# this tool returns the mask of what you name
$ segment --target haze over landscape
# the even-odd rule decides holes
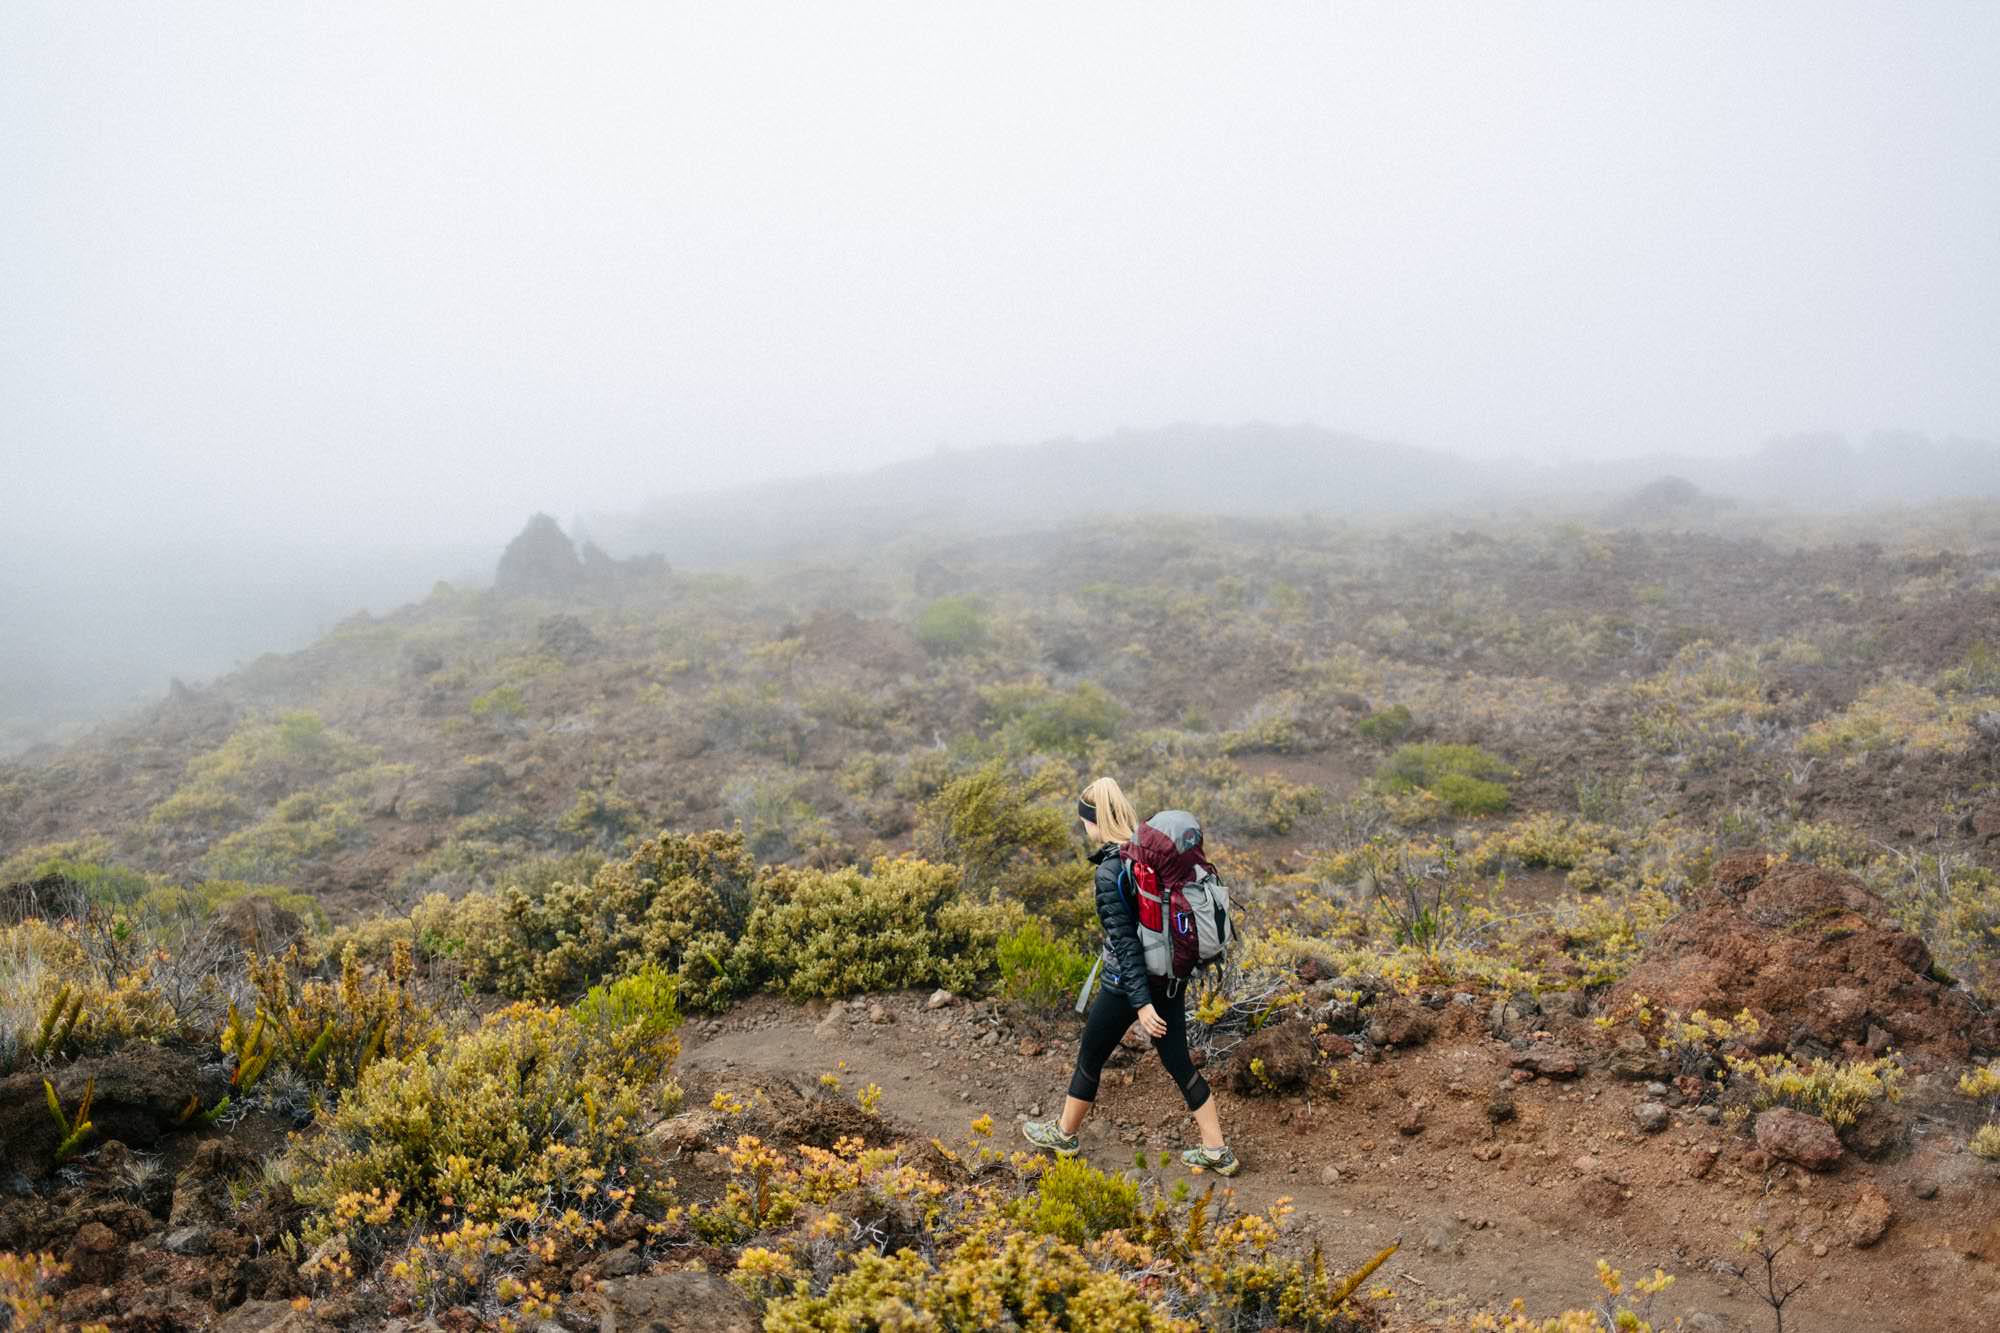
[[[612,516],[651,500],[970,449],[1207,422],[1227,452],[1244,422],[1302,423],[1494,463],[1519,459],[1553,491],[1592,485],[1547,465],[1653,454],[1730,458],[1804,432],[2000,439],[2000,228],[1991,126],[2000,120],[2000,15],[1969,7],[1582,5],[1506,11],[1431,5],[1164,12],[1149,5],[1015,6],[974,16],[892,4],[865,13],[772,4],[541,16],[453,4],[369,13],[14,4],[0,24],[0,448],[6,455],[0,713],[75,720],[309,636],[358,605],[381,609],[484,565],[527,513]],[[1986,494],[1991,473],[1968,464],[1961,489]]]
[[[1501,1333],[2000,1328],[2000,6],[1860,3],[884,3],[272,5],[9,0],[0,30],[0,1326],[80,1333],[482,1333],[590,1329]]]

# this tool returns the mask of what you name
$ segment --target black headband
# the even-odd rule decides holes
[[[1078,801],[1078,813],[1081,818],[1093,824],[1097,822],[1097,807],[1081,796]]]

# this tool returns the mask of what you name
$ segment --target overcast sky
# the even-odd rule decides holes
[[[529,510],[611,509],[656,494],[975,445],[1179,422],[1301,421],[1476,454],[1738,453],[1781,431],[1893,427],[2000,437],[2000,6],[1986,3],[1430,5],[916,4],[156,4],[6,1],[0,27],[0,522],[68,534],[201,527],[363,541],[505,537]]]

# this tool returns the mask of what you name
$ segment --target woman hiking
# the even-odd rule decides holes
[[[1197,843],[1185,853],[1177,852],[1172,840],[1149,829],[1143,843],[1137,815],[1114,779],[1102,776],[1085,789],[1077,805],[1085,836],[1097,849],[1088,857],[1095,867],[1095,906],[1106,937],[1102,959],[1103,985],[1085,1023],[1074,1070],[1060,1115],[1052,1120],[1026,1122],[1022,1130],[1029,1142],[1067,1158],[1079,1150],[1078,1130],[1097,1099],[1101,1072],[1108,1057],[1135,1019],[1152,1041],[1199,1127],[1201,1144],[1181,1153],[1184,1163],[1229,1176],[1241,1165],[1225,1141],[1212,1091],[1193,1063],[1187,1046],[1184,983],[1148,974],[1133,903],[1126,893],[1123,857],[1135,854],[1168,861],[1181,854],[1205,865]]]

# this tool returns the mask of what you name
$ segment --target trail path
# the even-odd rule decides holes
[[[1629,1090],[1597,1075],[1567,1086],[1539,1080],[1516,1091],[1517,1119],[1495,1128],[1484,1114],[1485,1095],[1506,1076],[1499,1044],[1480,1040],[1400,1052],[1381,1064],[1345,1066],[1340,1098],[1241,1098],[1220,1090],[1227,1133],[1246,1167],[1231,1183],[1242,1206],[1259,1211],[1287,1195],[1297,1208],[1290,1229],[1324,1245],[1330,1266],[1352,1267],[1400,1235],[1404,1247],[1381,1272],[1407,1316],[1431,1317],[1523,1296],[1538,1317],[1602,1299],[1594,1274],[1600,1256],[1633,1278],[1660,1266],[1679,1277],[1654,1313],[1681,1314],[1695,1330],[1768,1330],[1771,1312],[1736,1273],[1746,1262],[1734,1240],[1764,1212],[1779,1224],[1818,1224],[1830,1244],[1820,1257],[1801,1247],[1786,1254],[1780,1273],[1809,1281],[1785,1312],[1788,1330],[1938,1330],[2000,1327],[2000,1284],[1991,1265],[1970,1263],[1907,1226],[1873,1249],[1855,1250],[1832,1227],[1853,1183],[1795,1175],[1774,1194],[1726,1164],[1695,1180],[1685,1165],[1702,1143],[1723,1143],[1723,1131],[1696,1121],[1649,1140],[1629,1132]],[[950,1144],[965,1144],[978,1114],[993,1114],[996,1144],[1019,1143],[1017,1124],[1031,1112],[1052,1113],[1068,1076],[1076,1023],[1051,1022],[1044,1034],[1022,1033],[983,1005],[926,1011],[922,995],[886,995],[830,1012],[760,998],[689,1032],[683,1066],[696,1081],[726,1084],[731,1074],[778,1076],[808,1087],[836,1068],[847,1089],[879,1083],[884,1114]],[[1193,1130],[1168,1077],[1149,1051],[1116,1056],[1083,1137],[1085,1154],[1102,1166],[1131,1167],[1137,1147],[1176,1150],[1172,1167],[1147,1170],[1166,1185],[1187,1173],[1176,1157]],[[1397,1128],[1416,1102],[1424,1127],[1412,1136]],[[878,1003],[889,1021],[869,1022],[868,1005]]]

